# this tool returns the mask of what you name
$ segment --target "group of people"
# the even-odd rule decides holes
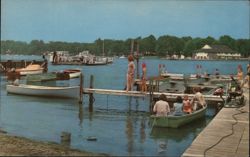
[[[194,97],[190,100],[189,101],[188,95],[184,95],[183,100],[181,96],[177,96],[176,101],[173,105],[173,107],[170,107],[169,103],[167,101],[167,97],[163,94],[160,95],[159,99],[155,104],[152,111],[156,113],[156,116],[165,116],[169,115],[180,116],[186,114],[190,114],[194,111],[196,111],[204,107],[205,107],[206,103],[204,98],[202,94],[198,91],[197,91]]]
[[[127,92],[133,90],[134,82],[134,77],[135,73],[134,75],[135,70],[134,57],[131,55],[129,55],[128,58],[128,67],[126,77],[127,82],[126,83],[126,88],[125,88]],[[140,89],[142,92],[146,92],[147,91],[146,80],[147,80],[146,78],[146,74],[147,70],[146,65],[145,63],[142,63],[142,71],[141,82]]]

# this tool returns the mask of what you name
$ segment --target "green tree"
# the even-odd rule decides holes
[[[227,45],[229,47],[234,50],[236,50],[236,44],[234,39],[228,35],[223,35],[225,36],[221,36],[219,39],[219,43],[223,45]]]
[[[149,52],[155,52],[156,46],[156,38],[152,35],[149,36],[144,38],[139,41],[140,47],[140,52],[141,52],[143,53],[148,51]]]

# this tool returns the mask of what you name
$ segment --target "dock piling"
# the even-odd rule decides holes
[[[71,141],[71,134],[67,132],[62,132],[61,135],[61,144],[65,146],[69,146]]]
[[[150,79],[149,82],[149,92],[150,98],[149,111],[151,114],[152,110],[153,96],[153,79]]]
[[[90,93],[89,96],[89,112],[93,112],[93,104],[94,100],[93,93]],[[93,88],[93,85],[94,77],[92,74],[90,77],[90,87],[88,88]]]
[[[83,89],[84,85],[83,87],[84,84],[83,79],[84,81],[83,76],[83,75],[81,72],[80,77],[80,87],[79,100],[79,104],[82,104],[83,100]]]

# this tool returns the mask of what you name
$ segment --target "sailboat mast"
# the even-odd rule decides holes
[[[131,55],[133,55],[134,44],[134,40],[132,38],[131,45]]]
[[[104,41],[103,39],[102,50],[102,54],[104,57]]]

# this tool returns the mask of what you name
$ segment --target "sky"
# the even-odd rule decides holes
[[[156,38],[165,35],[170,35],[180,37],[186,36],[206,38],[210,36],[216,39],[223,35],[229,35],[236,39],[249,39],[250,29],[250,2],[246,0],[192,0],[102,0],[1,0],[1,40],[10,40],[30,42],[32,40],[42,40],[46,42],[53,41],[80,42],[94,42],[97,38],[106,39],[125,40],[129,38],[146,37],[153,34]]]

